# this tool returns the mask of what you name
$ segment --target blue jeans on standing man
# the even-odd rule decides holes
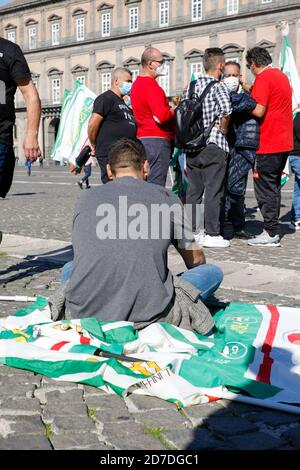
[[[291,216],[292,221],[296,222],[300,221],[300,156],[296,155],[298,156],[290,156],[289,159],[291,167],[292,170],[295,176],[294,187],[293,199],[292,203]]]

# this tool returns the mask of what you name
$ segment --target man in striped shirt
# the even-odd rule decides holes
[[[195,92],[199,98],[207,86],[211,81],[215,81],[206,96],[203,103],[203,124],[206,131],[215,121],[207,140],[207,145],[197,154],[191,157],[187,156],[188,185],[186,202],[196,208],[201,202],[205,190],[205,207],[204,211],[205,227],[205,237],[203,242],[196,221],[197,217],[193,217],[193,230],[195,234],[195,240],[207,247],[227,248],[231,243],[220,235],[220,219],[222,203],[224,195],[224,188],[227,163],[227,157],[229,149],[226,137],[230,116],[232,110],[230,100],[229,92],[225,84],[219,81],[222,77],[225,69],[224,52],[219,48],[207,48],[204,53],[203,64],[206,74],[198,78],[195,88]],[[187,90],[184,98],[188,97],[189,91]]]

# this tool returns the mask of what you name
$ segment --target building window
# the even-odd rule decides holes
[[[192,21],[202,20],[202,0],[192,0]]]
[[[191,76],[195,75],[194,76],[195,79],[199,77],[199,76],[203,74],[203,66],[202,62],[195,62],[190,64],[190,70]]]
[[[170,66],[168,63],[166,66],[166,74],[163,76],[159,76],[158,78],[158,82],[165,92],[167,96],[170,96]]]
[[[36,28],[34,27],[30,27],[28,30],[29,45],[29,49],[35,49],[36,47]]]
[[[7,39],[12,42],[14,43],[16,42],[16,38],[15,31],[9,31],[7,34]]]
[[[60,41],[60,27],[59,23],[53,23],[51,26],[51,33],[52,41],[52,45],[59,45]]]
[[[61,97],[60,88],[60,79],[58,78],[53,78],[52,81],[52,103],[55,104],[59,104],[60,102],[60,95]]]
[[[85,85],[85,75],[80,75],[76,77],[76,80],[82,84],[83,85]]]
[[[170,25],[169,24],[169,1],[162,1],[160,2],[159,3],[159,26],[161,27]]]
[[[111,73],[109,72],[104,72],[101,74],[102,88],[102,93],[110,89],[111,85]]]
[[[134,8],[129,8],[129,32],[137,32],[138,30],[138,7],[132,7]]]
[[[111,22],[111,13],[109,12],[107,13],[102,13],[101,21],[102,37],[110,36]]]
[[[227,0],[227,13],[228,15],[233,14],[237,14],[239,9],[239,0]]]
[[[82,17],[76,19],[76,37],[77,41],[81,41],[85,39],[85,30],[84,32],[85,26],[85,19]]]

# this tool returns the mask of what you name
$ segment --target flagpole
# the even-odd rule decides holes
[[[227,399],[229,400],[236,401],[247,404],[267,408],[273,409],[279,411],[295,414],[300,414],[300,407],[283,403],[273,402],[268,400],[253,398],[255,397],[250,397],[226,391],[221,390],[221,391],[217,390],[219,391],[213,392],[214,397],[217,398]]]
[[[37,299],[37,297],[21,296],[0,296],[0,301],[6,301],[23,302],[35,302]]]

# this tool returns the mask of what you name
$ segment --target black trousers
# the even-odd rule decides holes
[[[96,156],[100,169],[101,175],[101,180],[103,184],[105,184],[110,181],[109,176],[108,178],[107,170],[106,166],[108,162],[108,157],[106,156]]]
[[[5,198],[10,189],[12,183],[15,165],[15,157],[13,147],[6,144],[0,143],[0,197]]]
[[[204,191],[205,189],[205,195],[204,214],[206,235],[217,236],[220,234],[220,219],[224,196],[224,188],[227,165],[227,153],[212,142],[198,154],[193,157],[187,157],[187,165],[188,185],[187,190],[186,203],[193,205],[193,216],[192,225],[195,232],[199,231],[199,222],[196,215],[199,210],[199,204],[201,204]]]
[[[254,186],[256,199],[260,210],[264,220],[264,229],[268,232],[270,236],[276,236],[279,232],[279,225],[278,221],[280,212],[281,194],[281,175],[287,160],[288,153],[284,152],[285,153],[265,154],[259,154],[256,158],[256,167],[258,174],[258,178],[254,180]]]

